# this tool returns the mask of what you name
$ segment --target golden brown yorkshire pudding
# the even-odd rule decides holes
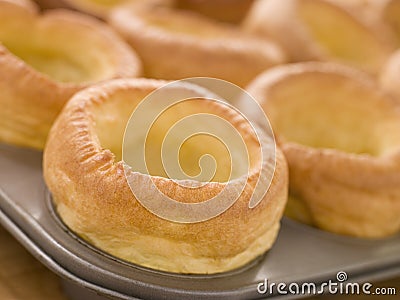
[[[346,0],[328,0],[338,4],[350,9],[358,14],[361,14],[367,21],[372,19],[374,21],[382,22],[389,26],[394,33],[397,37],[397,46],[400,42],[400,1],[398,0],[353,0],[350,1]],[[387,34],[384,31],[383,34]]]
[[[132,2],[139,2],[150,1],[148,0],[63,0],[67,5],[73,8],[78,10],[89,14],[95,16],[102,18],[106,18],[109,13],[116,7],[125,3]]]
[[[395,33],[397,38],[398,43],[400,43],[400,1],[398,0],[384,0],[386,1],[382,1],[386,5],[384,5],[382,13],[383,19],[387,24],[389,24]]]
[[[140,61],[131,49],[110,29],[105,25],[94,19],[72,12],[56,10],[39,15],[36,8],[32,3],[23,1],[0,0],[0,107],[0,142],[32,147],[39,149],[43,148],[48,132],[54,120],[66,101],[77,91],[95,82],[118,77],[133,77],[139,74],[141,69]]]
[[[259,101],[268,115],[289,165],[290,183],[289,199],[287,214],[294,218],[332,232],[362,237],[383,237],[398,232],[400,228],[400,118],[399,105],[379,92],[379,88],[362,73],[342,66],[326,63],[303,63],[278,67],[262,74],[248,87],[248,91]]]
[[[68,8],[68,6],[65,2],[64,0],[35,0],[35,1],[41,9],[49,9],[64,8]]]
[[[191,10],[206,16],[220,21],[233,23],[237,23],[241,22],[247,13],[251,6],[254,0],[215,0],[211,1],[207,0],[175,0],[173,5],[177,8]]]
[[[134,5],[122,6],[114,10],[110,15],[110,22],[126,39],[138,53],[143,62],[145,75],[152,78],[169,79],[179,79],[199,76],[214,77],[227,80],[242,87],[258,74],[268,68],[284,61],[284,56],[278,47],[274,44],[256,39],[243,33],[231,26],[217,22],[188,11],[176,10],[155,4],[140,6]]]
[[[378,20],[367,20],[348,7],[347,9],[340,5],[328,0],[264,0],[255,2],[244,23],[244,27],[249,31],[277,41],[288,53],[293,61],[316,60],[331,60],[336,61],[354,66],[373,74],[377,74],[383,64],[394,49],[393,41],[389,38],[390,34],[385,31],[385,26]]]
[[[44,177],[53,197],[56,208],[63,221],[76,233],[97,247],[117,257],[143,266],[166,271],[184,273],[213,273],[226,271],[242,266],[262,254],[272,246],[277,234],[287,195],[287,167],[282,153],[276,149],[276,168],[270,187],[259,205],[249,209],[249,203],[260,169],[268,166],[267,162],[260,162],[260,146],[249,123],[235,111],[215,102],[204,99],[204,94],[184,85],[175,87],[171,90],[185,93],[185,97],[197,97],[183,106],[173,106],[172,110],[158,118],[150,134],[149,170],[147,174],[128,169],[121,159],[124,130],[131,114],[148,94],[164,85],[164,82],[147,79],[121,79],[91,87],[75,95],[65,107],[52,128],[44,153]],[[190,141],[185,141],[180,150],[181,168],[191,174],[199,168],[197,159],[205,153],[212,154],[219,166],[211,182],[180,181],[167,178],[158,154],[165,135],[175,121],[198,113],[212,114],[227,121],[242,136],[250,157],[241,157],[234,162],[239,168],[243,161],[249,159],[250,172],[248,177],[243,175],[249,170],[237,172],[227,183],[226,148],[206,135],[196,136]],[[139,194],[152,201],[160,192],[180,203],[194,204],[206,201],[218,194],[230,184],[244,183],[244,190],[231,207],[216,217],[197,223],[171,221],[157,216],[144,207],[133,192],[128,183],[139,189]],[[165,96],[157,100],[152,107],[156,108],[169,97]],[[145,146],[134,140],[132,147],[127,152]],[[134,132],[143,131],[143,123],[139,124]],[[175,150],[167,144],[167,152],[171,153]],[[149,179],[155,184],[157,191],[149,185]],[[177,210],[177,218],[187,217]],[[167,211],[167,204],[157,207]],[[179,182],[185,182],[190,185],[182,186]]]
[[[167,5],[172,6],[176,0],[58,0],[63,2],[64,4],[69,7],[86,13],[97,17],[102,19],[106,19],[113,9],[117,8],[116,7],[124,5],[128,3],[143,5],[147,5],[149,3],[154,3],[163,4]],[[46,0],[42,0],[40,1],[44,1]],[[47,1],[52,1],[48,0]]]
[[[207,0],[58,0],[63,1],[71,7],[101,18],[106,18],[111,11],[117,7],[128,3],[146,5],[149,3],[162,3],[172,8],[179,9],[189,10],[223,22],[239,23],[242,20],[254,1],[255,0],[215,0],[211,1]],[[52,1],[50,0],[39,0],[42,1]]]
[[[380,1],[372,0],[350,0],[352,1],[344,0],[327,0],[330,2],[348,9],[353,10],[351,11],[358,10],[354,13],[361,15],[367,19],[370,18],[376,18],[377,13],[381,11],[386,2],[391,1],[389,0],[378,0]]]
[[[400,102],[400,50],[397,50],[388,60],[382,70],[380,77],[380,82],[383,89],[390,94],[396,98]]]

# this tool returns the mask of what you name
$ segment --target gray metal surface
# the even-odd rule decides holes
[[[257,293],[257,285],[266,278],[271,282],[301,283],[308,282],[320,283],[335,279],[337,271],[345,271],[349,276],[349,281],[374,280],[400,274],[400,235],[382,240],[365,240],[335,235],[285,219],[277,241],[268,254],[246,268],[229,273],[207,276],[181,275],[155,271],[119,261],[89,246],[71,233],[59,220],[52,209],[47,191],[42,178],[41,163],[41,153],[29,150],[0,145],[0,222],[39,260],[53,271],[73,283],[78,290],[82,287],[90,289],[98,295],[106,295],[121,299],[252,299],[266,297]],[[293,295],[269,295],[270,298],[280,299],[294,297]]]

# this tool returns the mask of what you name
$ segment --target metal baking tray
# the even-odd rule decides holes
[[[263,298],[284,299],[299,297],[294,295],[262,295],[257,292],[257,285],[266,279],[270,282],[298,283],[311,282],[317,284],[331,280],[335,280],[337,272],[344,271],[348,274],[348,280],[352,282],[368,281],[391,277],[400,274],[400,235],[381,240],[365,240],[331,234],[284,218],[279,236],[273,248],[264,256],[242,269],[227,273],[200,276],[172,274],[152,270],[124,262],[110,256],[88,245],[68,230],[59,219],[53,209],[50,196],[42,178],[41,153],[36,151],[12,147],[0,144],[0,223],[29,251],[40,261],[55,273],[64,278],[67,292],[74,299],[102,299],[103,297],[121,299],[255,299]]]

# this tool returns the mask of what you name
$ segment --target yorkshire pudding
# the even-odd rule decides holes
[[[254,1],[255,0],[215,0],[211,1],[207,0],[174,0],[174,4],[175,8],[191,10],[206,16],[220,21],[233,23],[237,23],[241,22],[247,13]]]
[[[95,82],[118,77],[133,77],[139,74],[141,68],[139,60],[132,50],[110,29],[104,24],[94,19],[72,12],[56,10],[39,15],[36,7],[33,3],[22,1],[0,0],[0,107],[0,141],[13,144],[32,147],[40,149],[44,146],[47,134],[54,120],[66,101],[77,91]]]
[[[378,20],[390,26],[390,27],[397,37],[397,42],[400,43],[400,0],[378,0],[380,1],[372,0],[329,0],[330,1],[336,3],[352,10],[356,10],[358,14],[362,14],[366,20]]]
[[[259,101],[269,117],[280,145],[288,161],[290,182],[287,214],[294,218],[332,232],[361,237],[383,237],[398,232],[400,228],[400,115],[399,104],[382,94],[377,86],[365,74],[346,67],[328,63],[302,63],[278,67],[262,74],[248,87],[248,91]]]
[[[346,8],[329,0],[272,0],[264,1],[260,0],[254,3],[244,23],[244,27],[249,31],[277,41],[289,55],[293,61],[316,60],[331,60],[355,66],[376,75],[387,58],[394,49],[394,42],[389,38],[390,34],[385,31],[385,26],[377,19],[368,21],[349,7]]]
[[[396,98],[400,102],[400,50],[397,50],[388,60],[384,66],[381,73],[380,78],[380,82],[383,89]]]
[[[398,43],[400,43],[400,1],[398,0],[385,0],[384,3],[382,13],[382,17],[385,22],[389,24],[395,33],[396,34]]]
[[[283,62],[284,58],[282,53],[276,45],[266,41],[261,41],[245,34],[232,26],[215,21],[189,11],[171,9],[162,5],[154,4],[152,5],[129,5],[116,8],[110,15],[109,21],[125,38],[137,52],[144,64],[144,72],[146,77],[165,79],[179,79],[199,76],[214,77],[226,80],[241,86],[245,85],[258,74],[270,67]]]
[[[204,100],[205,95],[182,85],[174,89],[198,98],[186,106],[173,110],[166,118],[159,117],[160,126],[155,125],[154,138],[150,143],[149,169],[147,174],[129,168],[121,161],[124,130],[130,116],[142,99],[154,90],[163,86],[164,82],[149,79],[125,80],[121,79],[91,87],[75,95],[67,104],[52,128],[44,154],[44,176],[59,214],[65,223],[77,234],[99,248],[117,257],[143,266],[166,271],[184,273],[213,273],[227,271],[244,265],[269,249],[276,238],[287,197],[287,167],[282,153],[276,149],[276,169],[269,188],[260,203],[253,208],[249,208],[249,203],[260,169],[270,167],[268,162],[260,161],[260,146],[249,123],[235,111],[212,101]],[[163,136],[173,122],[196,113],[210,113],[229,122],[242,136],[250,157],[240,157],[235,162],[237,167],[249,158],[250,176],[243,175],[249,170],[237,172],[228,183],[226,173],[230,168],[226,161],[226,149],[215,141],[206,136],[184,142],[179,155],[183,154],[181,168],[192,174],[197,173],[199,165],[197,159],[205,153],[212,154],[222,171],[216,171],[213,181],[202,183],[192,180],[186,181],[186,186],[181,185],[181,181],[168,178],[165,174],[159,155]],[[176,222],[160,217],[146,209],[131,190],[128,182],[136,188],[142,196],[152,201],[158,193],[147,183],[150,178],[160,192],[180,203],[201,203],[213,197],[230,184],[244,183],[244,190],[232,206],[216,217],[200,222]],[[153,109],[166,100],[166,96],[154,103]],[[134,128],[136,132],[144,131],[141,123]],[[144,146],[135,142],[130,150]],[[173,153],[173,147],[167,146],[167,153]],[[159,209],[166,210],[167,206],[159,205]]]
[[[125,3],[129,2],[150,1],[148,0],[63,0],[67,5],[73,8],[78,10],[89,14],[95,16],[102,18],[106,18],[109,13],[116,7]]]
[[[68,6],[65,2],[64,0],[35,0],[35,1],[41,9],[50,9],[63,8],[67,8]]]

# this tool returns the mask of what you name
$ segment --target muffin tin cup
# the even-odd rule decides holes
[[[0,223],[31,253],[52,271],[64,279],[63,285],[68,296],[72,299],[194,299],[249,299],[272,298],[286,299],[300,297],[300,295],[259,294],[256,287],[265,280],[276,283],[303,283],[308,282],[317,284],[336,280],[336,275],[340,270],[348,274],[348,282],[367,282],[400,274],[400,235],[380,240],[365,240],[331,234],[284,218],[278,239],[272,249],[264,256],[243,268],[232,272],[210,275],[185,275],[162,272],[142,267],[119,260],[87,244],[68,229],[57,216],[52,205],[50,196],[42,179],[41,159],[42,153],[30,150],[0,145]]]

